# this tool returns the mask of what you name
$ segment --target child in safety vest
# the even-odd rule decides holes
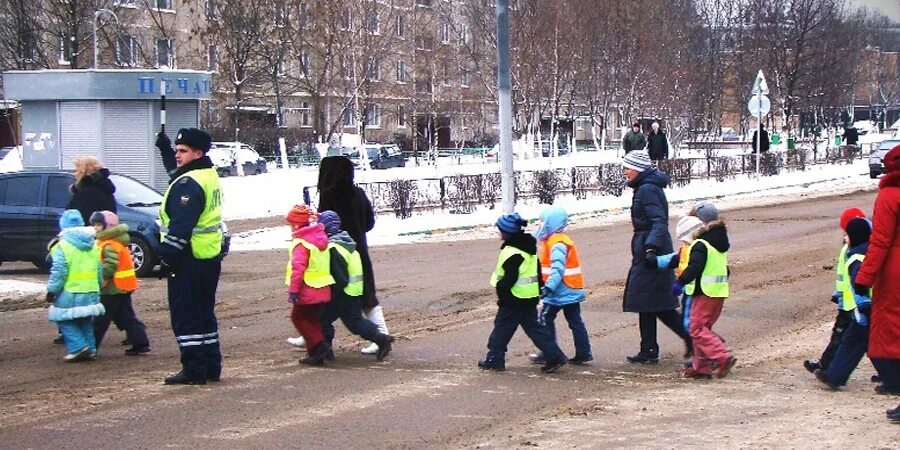
[[[330,254],[328,250],[328,241],[323,225],[317,222],[316,214],[305,205],[296,205],[286,216],[287,223],[291,226],[292,240],[290,247],[290,258],[285,270],[285,283],[288,287],[288,299],[293,305],[291,315],[292,322],[306,342],[307,356],[299,361],[303,364],[314,365],[322,365],[331,350],[329,343],[325,341],[320,319],[321,313],[325,305],[331,298],[331,286],[335,281],[330,272]]]
[[[346,231],[342,230],[340,218],[335,211],[325,210],[318,213],[318,222],[322,225],[329,240],[329,249],[331,261],[331,273],[336,282],[331,287],[332,300],[325,306],[321,316],[321,323],[324,333],[325,342],[331,346],[335,333],[333,324],[338,318],[353,333],[378,345],[376,359],[381,362],[391,351],[394,338],[379,331],[378,326],[364,317],[362,310],[363,280],[363,266],[360,254],[356,250],[356,243]]]
[[[528,223],[517,213],[500,216],[496,224],[503,242],[496,267],[491,277],[491,285],[496,288],[498,309],[494,322],[494,328],[488,340],[488,351],[484,360],[478,362],[479,367],[486,370],[505,371],[505,357],[507,346],[520,325],[533,343],[545,355],[546,363],[540,368],[544,373],[554,372],[567,363],[567,358],[550,334],[549,330],[538,322],[537,305],[540,299],[540,278],[536,239],[531,235],[524,232],[524,227]]]
[[[568,223],[568,214],[562,207],[549,207],[540,214],[541,225],[537,233],[539,262],[541,269],[541,280],[543,284],[540,291],[543,304],[540,313],[539,320],[548,330],[556,341],[555,318],[562,310],[569,326],[572,331],[575,348],[575,356],[568,361],[574,364],[584,364],[593,360],[588,332],[581,316],[580,304],[586,297],[584,289],[585,283],[576,247],[572,239],[563,232]],[[531,356],[534,363],[546,363],[545,358],[539,353]]]
[[[703,226],[703,222],[694,216],[687,215],[680,218],[676,226],[676,237],[681,243],[681,247],[675,252],[669,254],[657,256],[657,265],[660,270],[674,270],[676,278],[680,276],[687,267],[689,261],[690,247],[694,239],[694,233]],[[692,296],[685,294],[681,296],[682,316],[683,327],[686,332],[690,333],[690,313]],[[686,359],[692,355],[692,348],[691,352],[685,355]]]
[[[817,369],[814,373],[817,379],[832,389],[837,389],[846,384],[851,374],[867,351],[869,332],[869,321],[871,309],[871,289],[856,283],[856,276],[868,249],[871,226],[865,218],[857,217],[848,221],[845,229],[848,247],[844,259],[844,273],[848,275],[847,282],[841,289],[839,303],[845,307],[850,307],[851,322],[841,336],[839,345],[826,369]]]
[[[691,296],[689,331],[693,342],[693,358],[691,366],[684,369],[684,376],[688,378],[703,379],[711,378],[714,370],[718,378],[724,378],[736,363],[736,359],[726,346],[723,339],[711,330],[721,313],[725,301],[729,296],[728,272],[729,272],[727,255],[730,245],[725,224],[719,217],[718,209],[710,202],[702,202],[694,206],[690,213],[704,223],[703,227],[695,232],[696,239],[691,243],[687,265],[678,277],[672,288],[673,294],[679,295],[683,293]]]
[[[843,301],[843,293],[849,285],[849,276],[846,272],[846,256],[848,248],[848,239],[845,231],[850,220],[858,217],[865,218],[865,214],[860,208],[852,207],[843,211],[839,221],[842,234],[842,244],[835,262],[835,270],[836,274],[835,289],[830,300],[837,305],[837,312],[829,341],[818,361],[807,360],[803,361],[804,368],[813,373],[817,370],[826,371],[838,348],[843,334],[853,320],[852,313],[855,303]]]
[[[102,285],[100,293],[100,300],[106,311],[104,315],[95,318],[93,325],[96,344],[99,347],[111,321],[119,328],[125,331],[128,340],[133,346],[125,350],[125,354],[133,356],[149,353],[151,349],[145,326],[137,317],[133,306],[131,296],[138,286],[131,253],[129,249],[130,241],[128,224],[120,224],[118,216],[110,211],[96,211],[90,217],[90,223],[96,231],[97,246],[100,250],[100,258],[102,270]]]
[[[93,360],[96,354],[96,347],[92,322],[92,318],[104,314],[104,307],[100,302],[100,288],[102,279],[99,250],[95,245],[95,233],[93,228],[84,226],[83,218],[78,210],[69,209],[64,211],[59,220],[61,235],[59,242],[51,248],[52,263],[47,289],[47,301],[51,303],[48,315],[50,321],[56,322],[64,338],[67,354],[63,359],[66,362]]]

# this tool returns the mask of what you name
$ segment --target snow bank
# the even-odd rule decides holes
[[[804,172],[792,172],[758,179],[745,175],[719,183],[714,180],[694,180],[686,187],[667,189],[667,195],[674,215],[685,213],[696,199],[714,199],[723,207],[742,205],[751,199],[779,196],[771,202],[789,201],[803,195],[820,195],[864,189],[871,189],[877,186],[877,180],[870,180],[867,175],[867,162],[859,159],[852,164],[811,166]],[[374,230],[368,234],[369,245],[387,245],[431,239],[438,235],[456,239],[493,235],[491,226],[499,214],[499,210],[482,207],[469,214],[452,214],[446,211],[414,212],[412,218],[401,220],[387,214],[379,215]],[[607,196],[591,196],[580,200],[570,195],[556,197],[556,204],[565,208],[574,216],[573,221],[594,225],[608,221],[625,220],[629,217],[625,213],[632,202],[629,189],[621,197]],[[285,247],[290,237],[288,228],[284,226],[237,233],[232,242],[232,250],[260,250]],[[538,204],[536,200],[517,205],[516,210],[527,219],[535,220],[547,205]],[[236,202],[226,191],[228,202]],[[276,211],[278,215],[284,214],[285,209]]]
[[[27,281],[8,279],[0,279],[0,301],[11,299],[19,298],[25,295],[31,295],[41,293],[46,291],[46,285],[41,283],[36,283]]]

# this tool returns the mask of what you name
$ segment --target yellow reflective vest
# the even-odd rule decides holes
[[[68,292],[73,293],[100,293],[99,267],[100,261],[100,249],[93,245],[90,250],[81,250],[65,240],[61,240],[58,244],[66,259],[67,267],[67,277],[63,289]]]
[[[346,263],[349,277],[347,286],[344,289],[344,293],[349,296],[357,297],[362,295],[364,286],[363,267],[360,254],[355,250],[351,252],[340,244],[329,243],[329,248],[334,248],[339,253]]]
[[[164,195],[160,209],[161,231],[161,242],[165,238],[170,220],[166,211],[166,207],[171,187],[184,177],[189,177],[199,184],[203,190],[205,199],[204,209],[199,218],[197,223],[192,231],[190,242],[193,256],[198,259],[211,259],[216,257],[221,253],[223,241],[222,222],[222,203],[223,197],[218,175],[214,167],[189,171],[181,175],[171,182]]]
[[[856,262],[862,263],[865,259],[865,255],[859,254],[855,254],[845,259],[843,266],[842,264],[844,274],[846,274],[844,287],[841,291],[840,306],[843,311],[851,311],[857,308],[854,290],[849,275],[849,269],[852,264]],[[870,287],[868,294],[871,299],[872,291]]]
[[[332,285],[335,281],[330,272],[330,253],[327,248],[325,250],[321,250],[314,245],[303,239],[294,238],[290,247],[289,258],[285,272],[285,285],[290,285],[293,270],[292,265],[292,261],[294,249],[300,244],[309,251],[309,263],[303,275],[303,279],[305,284],[313,288],[320,288]]]
[[[514,255],[521,255],[524,259],[523,263],[519,266],[518,278],[511,290],[513,296],[520,299],[531,299],[540,296],[540,291],[538,277],[538,271],[539,263],[537,255],[533,255],[512,246],[505,246],[501,251],[498,258],[498,262],[490,280],[492,286],[496,287],[498,281],[504,276],[505,272],[503,265],[507,259]]]
[[[727,298],[729,294],[727,252],[720,252],[709,243],[702,239],[696,239],[691,244],[691,248],[699,243],[705,245],[707,249],[707,259],[706,264],[702,273],[694,282],[688,284],[685,288],[685,293],[689,295],[694,295],[697,283],[702,283],[702,290],[705,295],[714,298]]]

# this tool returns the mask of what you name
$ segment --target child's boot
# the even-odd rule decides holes
[[[505,361],[490,360],[486,359],[478,362],[478,367],[484,370],[505,371]]]
[[[377,326],[379,332],[388,336],[389,333],[387,329],[382,307],[379,305],[370,309],[366,316],[367,319]],[[360,351],[365,354],[376,354],[378,351],[378,346],[375,342]]]

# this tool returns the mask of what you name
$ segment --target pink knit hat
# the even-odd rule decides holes
[[[91,225],[95,224],[99,224],[103,225],[104,229],[110,228],[119,225],[119,220],[118,216],[114,213],[107,210],[93,212],[89,220]]]

